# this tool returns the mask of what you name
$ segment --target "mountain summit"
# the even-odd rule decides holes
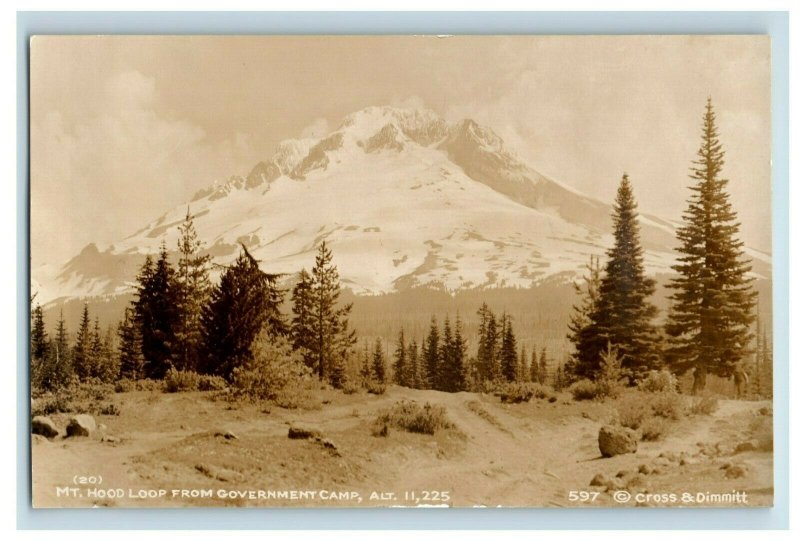
[[[189,203],[198,233],[216,262],[224,265],[235,257],[240,243],[245,244],[270,272],[295,273],[312,265],[319,244],[325,239],[332,246],[343,283],[358,293],[373,294],[416,285],[437,284],[451,289],[500,286],[528,286],[554,276],[573,277],[594,253],[602,256],[611,243],[611,206],[581,194],[535,171],[510,151],[495,132],[468,119],[450,124],[431,111],[371,106],[348,116],[338,128],[319,139],[294,139],[281,142],[272,156],[254,166],[247,176],[236,176],[198,192]],[[173,248],[187,205],[183,203],[122,241],[101,249],[92,244],[50,276],[34,276],[43,301],[64,297],[126,293],[145,254],[156,253],[162,240]],[[674,261],[672,224],[651,216],[641,216],[642,240],[649,272],[667,272]]]

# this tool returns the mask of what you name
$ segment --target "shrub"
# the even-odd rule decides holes
[[[553,397],[552,391],[542,384],[530,382],[510,382],[502,385],[495,391],[495,395],[500,397],[501,402],[514,404],[524,402],[529,402],[532,398],[543,399],[548,399]]]
[[[290,385],[277,392],[272,400],[274,404],[280,407],[288,409],[315,410],[321,409],[322,403],[317,394],[308,389],[298,385]]]
[[[651,393],[648,401],[654,416],[666,419],[677,420],[684,416],[686,409],[685,401],[683,396],[677,393],[670,392]]]
[[[200,374],[198,381],[198,391],[222,391],[227,389],[227,381],[223,377],[214,375]]]
[[[162,391],[164,387],[164,383],[162,380],[146,379],[140,379],[136,380],[128,378],[121,378],[115,383],[114,390],[116,393],[139,391]]]
[[[344,394],[350,395],[352,394],[356,394],[362,390],[362,386],[350,380],[346,380],[342,386],[342,390]]]
[[[716,396],[709,395],[693,399],[689,407],[689,413],[693,415],[709,415],[717,411],[719,407],[719,402]]]
[[[638,392],[627,396],[618,403],[617,410],[617,419],[620,425],[635,430],[639,429],[645,422],[653,416],[652,411],[648,404],[643,401]]]
[[[385,394],[387,387],[385,384],[377,382],[373,380],[369,380],[367,383],[367,390],[368,394],[381,395]]]
[[[454,429],[455,425],[448,419],[445,408],[440,405],[432,405],[426,402],[422,407],[415,401],[402,400],[397,402],[388,410],[380,414],[376,420],[376,426],[390,425],[410,432],[433,435],[437,430],[448,429]]]
[[[301,356],[293,350],[288,341],[282,337],[274,339],[262,330],[252,346],[252,358],[242,366],[234,368],[231,382],[234,396],[252,401],[273,400],[278,396],[279,392],[291,385],[297,385],[310,379],[311,371],[305,364]],[[292,403],[291,397],[283,396],[282,400],[287,404]]]
[[[669,423],[665,418],[659,417],[650,417],[643,420],[640,429],[641,439],[645,441],[657,441],[663,438],[667,433],[669,429]]]
[[[99,413],[101,415],[115,416],[119,416],[121,412],[119,407],[113,403],[108,403],[100,408]]]
[[[658,392],[675,393],[678,389],[678,381],[675,375],[667,370],[651,370],[646,377],[638,382],[638,388],[643,391],[648,392]]]
[[[200,376],[196,373],[191,371],[181,371],[174,368],[170,367],[165,376],[164,381],[164,391],[168,393],[197,391],[199,387]]]
[[[75,411],[75,406],[65,392],[56,392],[55,394],[49,395],[45,395],[35,401],[31,412],[33,416],[42,415],[50,415],[56,413],[70,413]]]
[[[596,383],[587,379],[581,379],[572,384],[569,389],[572,395],[574,400],[593,400],[598,397],[599,391]]]

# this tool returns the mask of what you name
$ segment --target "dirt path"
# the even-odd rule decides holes
[[[658,464],[661,455],[692,456],[693,466],[663,465],[664,475],[647,479],[650,489],[679,488],[690,479],[699,489],[705,478],[714,478],[720,487],[741,486],[769,495],[771,484],[771,453],[757,453],[746,457],[752,474],[744,481],[726,482],[716,463],[698,455],[697,442],[736,442],[746,437],[742,429],[761,404],[724,400],[715,414],[678,422],[675,434],[660,442],[642,442],[637,453],[602,460],[597,447],[597,432],[608,419],[610,408],[592,403],[534,401],[529,404],[503,405],[494,397],[472,393],[445,393],[391,387],[385,396],[332,394],[330,402],[318,410],[265,410],[256,406],[233,406],[196,394],[133,394],[121,396],[123,415],[100,419],[121,442],[108,443],[93,439],[66,439],[33,443],[33,491],[38,506],[137,505],[231,505],[213,500],[170,501],[163,499],[117,502],[101,498],[67,498],[55,495],[58,486],[73,486],[75,475],[103,476],[103,487],[157,488],[162,487],[216,487],[323,488],[369,492],[450,494],[446,504],[460,506],[572,506],[567,496],[571,490],[589,490],[589,482],[598,472],[612,478],[620,471],[635,471],[641,464]],[[381,410],[402,399],[443,405],[460,433],[431,436],[394,432],[387,438],[372,437],[372,422]],[[338,451],[332,452],[313,442],[289,440],[286,436],[289,424],[314,427],[337,444]],[[409,505],[442,502],[400,500],[368,503],[372,505]],[[229,429],[238,437],[230,440],[215,435]],[[609,492],[594,504],[613,505]],[[274,502],[242,502],[238,505],[281,505]],[[285,503],[285,505],[322,505],[318,502]]]

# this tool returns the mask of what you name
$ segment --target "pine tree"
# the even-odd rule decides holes
[[[376,341],[373,353],[372,364],[372,373],[375,379],[378,383],[385,384],[386,382],[386,363],[383,351],[383,346],[379,337]]]
[[[37,304],[32,315],[31,338],[31,354],[32,360],[41,363],[47,356],[49,342],[45,326],[43,315],[43,311],[41,305]]]
[[[42,370],[41,383],[43,389],[52,390],[61,388],[69,384],[73,376],[74,371],[71,353],[69,345],[69,337],[62,311],[60,313],[55,335],[48,352],[49,354],[45,365]]]
[[[301,353],[307,366],[314,369],[318,358],[314,353],[316,348],[313,321],[314,300],[313,283],[311,275],[303,268],[299,275],[299,280],[292,290],[293,316],[290,331],[293,348]]]
[[[314,361],[314,366],[320,380],[327,380],[337,387],[341,382],[337,376],[342,373],[344,362],[356,341],[355,332],[349,329],[348,317],[352,308],[352,303],[339,307],[340,285],[338,270],[332,263],[332,253],[324,240],[319,249],[312,272],[313,282],[313,305],[311,315],[313,334],[313,342],[311,346],[311,357]]]
[[[657,346],[658,334],[652,321],[656,314],[656,308],[649,300],[655,290],[655,281],[645,275],[643,250],[640,241],[637,207],[629,179],[625,173],[619,186],[613,210],[614,245],[607,253],[608,258],[600,284],[595,310],[591,316],[592,323],[583,329],[578,344],[579,360],[582,372],[594,378],[598,374],[600,353],[609,341],[618,348],[626,373],[636,379],[659,365],[659,355]]]
[[[119,324],[117,332],[119,338],[118,353],[121,377],[137,380],[144,377],[144,360],[142,353],[141,333],[135,317],[134,309],[131,307],[125,309],[124,319]]]
[[[179,227],[180,237],[178,243],[178,264],[175,276],[176,317],[174,325],[174,346],[173,359],[177,369],[196,371],[198,366],[202,337],[201,319],[203,307],[208,301],[211,289],[209,274],[210,256],[201,254],[203,244],[197,235],[189,208],[183,223]]]
[[[372,366],[371,351],[368,343],[365,342],[362,354],[362,357],[360,375],[362,381],[362,385],[366,386],[373,379]]]
[[[577,377],[587,378],[593,377],[597,367],[590,357],[584,345],[588,337],[596,328],[596,323],[593,319],[597,311],[601,281],[601,270],[599,257],[590,256],[590,260],[586,267],[587,272],[583,278],[583,286],[576,281],[573,285],[576,293],[579,297],[579,303],[573,306],[573,312],[570,317],[568,338],[575,348],[571,358],[571,367]],[[538,374],[533,374],[534,369],[538,372],[538,365],[535,348],[533,354],[533,362],[531,368],[533,381],[538,381]]]
[[[516,381],[518,356],[517,353],[516,342],[511,317],[504,313],[501,319],[501,346],[500,359],[502,375],[505,380],[511,382]]]
[[[529,381],[530,371],[528,365],[528,359],[526,349],[524,343],[521,348],[517,364],[516,377],[516,381]]]
[[[424,386],[425,389],[434,389],[437,381],[437,377],[440,354],[439,334],[438,327],[435,317],[432,316],[429,331],[427,337],[422,346],[422,358],[425,377]]]
[[[543,347],[540,354],[538,365],[538,378],[539,383],[543,384],[547,384],[548,374],[548,365],[547,348]]]
[[[419,348],[416,340],[412,340],[407,349],[409,386],[416,389],[420,389],[422,380],[424,376],[421,367],[419,355]]]
[[[409,378],[410,373],[408,363],[404,332],[401,326],[394,355],[394,363],[393,367],[394,375],[394,380],[396,384],[401,386],[410,387]]]
[[[466,373],[466,354],[467,346],[466,341],[463,336],[463,328],[462,321],[457,313],[455,321],[454,332],[446,375],[446,390],[450,392],[458,392],[467,390]]]
[[[80,324],[74,347],[72,353],[72,363],[74,367],[76,375],[83,381],[93,376],[92,337],[90,319],[88,307],[88,303],[84,303],[84,307]]]
[[[703,391],[707,373],[728,377],[736,365],[748,354],[755,297],[752,287],[752,278],[747,276],[751,267],[743,252],[743,244],[737,237],[740,226],[726,190],[728,181],[721,176],[724,154],[718,135],[714,110],[710,98],[707,103],[703,121],[702,142],[689,176],[695,181],[682,224],[677,231],[679,259],[673,268],[679,275],[667,285],[675,291],[670,298],[672,304],[665,330],[670,338],[667,356],[672,369],[679,374],[694,369],[694,392]]]
[[[539,374],[539,366],[538,359],[535,346],[532,349],[531,355],[529,373],[530,371],[530,381],[533,382],[538,383],[540,379]]]
[[[280,310],[284,292],[276,285],[280,274],[269,274],[260,269],[258,262],[242,244],[242,251],[233,264],[226,268],[220,278],[220,282],[212,291],[209,302],[204,308],[202,316],[203,348],[203,361],[201,368],[203,372],[230,378],[234,369],[252,359],[251,346],[263,328],[269,338],[274,339],[285,335],[286,329]]]
[[[166,245],[162,242],[157,260],[154,264],[151,257],[147,257],[138,275],[137,296],[133,303],[137,322],[142,334],[142,353],[145,360],[145,372],[147,378],[162,379],[173,363],[173,357],[176,351],[175,340],[175,330],[177,323],[175,272],[169,261]]]

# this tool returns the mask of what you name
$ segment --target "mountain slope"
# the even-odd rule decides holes
[[[272,157],[256,165],[246,177],[235,177],[197,193],[189,204],[199,234],[216,263],[225,264],[235,256],[240,242],[246,245],[270,272],[294,273],[313,264],[315,251],[324,239],[331,243],[343,282],[357,293],[380,293],[414,285],[439,284],[451,289],[491,286],[528,286],[554,276],[570,277],[587,262],[590,254],[602,254],[610,244],[610,206],[581,194],[535,171],[512,154],[494,132],[468,119],[451,125],[429,111],[371,107],[348,116],[340,127],[319,140],[287,140],[280,144]],[[118,294],[127,290],[145,254],[156,252],[162,240],[168,247],[177,246],[177,229],[187,210],[182,204],[122,241],[101,249],[91,244],[61,268],[33,272],[44,301],[61,297]],[[666,273],[673,262],[671,224],[647,215],[641,221],[648,270]],[[757,272],[768,268],[768,256],[760,257]]]

